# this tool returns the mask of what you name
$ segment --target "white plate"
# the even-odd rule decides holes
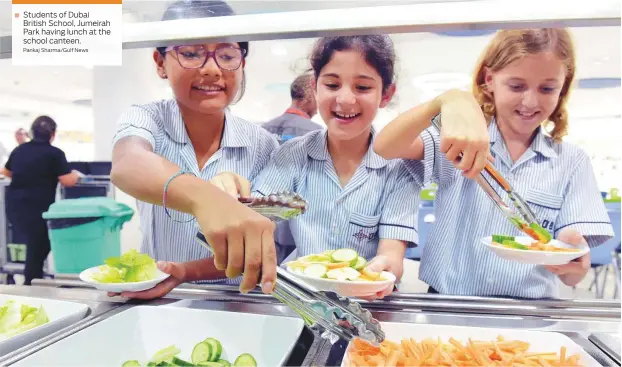
[[[170,275],[163,272],[156,268],[157,275],[156,278],[148,281],[125,283],[102,283],[95,281],[92,277],[93,274],[99,272],[98,268],[101,266],[97,266],[85,270],[79,274],[79,278],[83,281],[93,286],[99,290],[118,293],[126,291],[135,292],[147,290],[153,288],[159,283],[168,278]]]
[[[291,274],[303,280],[307,283],[321,291],[333,291],[338,293],[339,295],[347,297],[365,297],[372,296],[395,283],[396,279],[395,275],[389,272],[382,272],[382,276],[387,280],[381,281],[341,281],[332,279],[312,277],[293,271],[291,267],[287,267],[287,271]]]
[[[42,338],[48,335],[58,331],[79,321],[85,317],[89,309],[87,305],[79,303],[20,296],[6,294],[0,296],[0,307],[9,300],[13,300],[19,303],[26,304],[32,307],[43,307],[49,319],[49,322],[27,331],[7,339],[0,340],[0,356],[16,350],[28,344],[33,343]]]
[[[13,366],[31,366],[35,367],[58,366],[108,366],[121,366],[126,360],[137,360],[144,366],[153,355],[161,349],[173,345],[182,350],[178,357],[189,362],[193,346],[209,337],[217,338],[223,345],[223,358],[233,363],[240,354],[251,353],[260,367],[280,366],[284,365],[303,329],[305,323],[298,318],[162,306],[136,306],[95,324],[41,350],[18,362]]]
[[[490,341],[494,340],[500,335],[509,340],[521,340],[531,344],[529,351],[537,353],[550,352],[559,353],[562,346],[566,347],[568,355],[580,354],[580,365],[587,367],[597,367],[601,365],[580,346],[565,335],[555,332],[525,330],[521,329],[504,329],[450,326],[441,325],[417,324],[381,322],[381,326],[386,335],[385,339],[398,343],[404,338],[413,338],[416,342],[428,338],[436,340],[439,336],[442,342],[448,343],[450,336],[464,344],[468,342],[468,338],[475,340]],[[349,366],[346,354],[341,366]]]
[[[577,252],[561,252],[535,251],[514,249],[492,244],[492,236],[482,238],[482,243],[499,256],[505,259],[519,262],[527,264],[540,265],[563,265],[568,263],[573,260],[586,254],[591,250],[586,246]],[[534,243],[533,239],[527,236],[515,237],[517,243],[526,244]],[[554,239],[549,242],[557,247],[568,248],[578,248]]]

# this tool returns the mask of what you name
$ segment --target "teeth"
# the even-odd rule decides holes
[[[223,88],[218,86],[195,86],[195,88],[206,91],[219,91],[223,90]]]
[[[530,113],[526,113],[518,111],[516,111],[520,114],[519,115],[526,117],[531,117],[535,115],[536,113],[537,112]]]
[[[359,113],[353,114],[345,114],[337,112],[334,113],[339,117],[344,118],[352,118],[357,116],[358,114]]]

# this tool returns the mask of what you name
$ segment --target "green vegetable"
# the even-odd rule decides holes
[[[4,305],[0,307],[0,339],[10,338],[41,325],[48,323],[49,319],[43,307],[38,308],[25,304],[18,303],[13,300],[8,300]]]
[[[521,244],[515,241],[510,240],[506,240],[501,243],[501,244],[506,247],[511,248],[523,250],[527,250],[529,249],[528,246]]]
[[[308,276],[320,278],[324,278],[327,274],[328,270],[326,266],[321,264],[311,264],[304,269],[304,274]]]
[[[152,362],[158,365],[163,361],[168,362],[172,361],[175,356],[179,354],[182,351],[173,345],[166,348],[162,349],[155,353],[150,362]]]
[[[531,225],[530,223],[530,228],[535,232],[538,238],[538,240],[544,244],[548,244],[551,240],[552,236],[547,230],[542,227],[537,223],[532,223]]]
[[[146,281],[155,278],[157,271],[156,261],[146,254],[142,254],[133,249],[117,257],[111,257],[105,260],[105,265],[99,266],[99,272],[92,275],[93,280],[102,283],[124,283]]]
[[[367,260],[364,258],[359,256],[353,268],[357,270],[362,270],[367,264]]]
[[[141,367],[140,363],[136,360],[130,360],[123,363],[122,367]]]
[[[502,244],[505,240],[515,241],[515,237],[513,236],[497,235],[493,235],[492,237],[492,241],[497,243]]]
[[[219,359],[217,362],[221,364],[224,367],[231,367],[231,363],[226,360],[222,359]]]
[[[172,364],[175,366],[180,366],[182,367],[186,366],[191,367],[189,366],[194,366],[194,364],[184,360],[177,357],[174,357],[172,360]]]
[[[245,353],[241,355],[235,360],[234,365],[236,367],[254,367],[258,366],[253,356]]]
[[[334,251],[331,255],[331,260],[334,262],[348,262],[350,267],[356,265],[359,256],[358,255],[356,251],[352,249],[339,249]]]
[[[202,342],[210,344],[212,348],[212,352],[210,356],[209,361],[215,362],[219,360],[221,356],[222,352],[222,346],[220,342],[217,339],[213,338],[208,338]]]
[[[210,361],[213,353],[212,345],[206,342],[202,342],[195,345],[191,355],[191,360],[194,365],[196,365],[201,362],[206,362]]]

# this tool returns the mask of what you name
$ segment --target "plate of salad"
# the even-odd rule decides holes
[[[343,296],[362,297],[372,296],[390,286],[396,281],[396,276],[389,272],[373,272],[366,269],[367,260],[359,255],[354,249],[345,249],[331,250],[318,254],[307,255],[285,264],[287,271],[298,277],[319,290],[336,292]]]
[[[537,265],[563,265],[584,255],[589,252],[589,247],[585,246],[581,247],[574,246],[554,239],[545,237],[537,240],[528,236],[518,236],[494,235],[482,239],[483,244],[496,254],[504,259],[516,261],[523,263]]]
[[[95,287],[96,289],[111,292],[120,292],[129,291],[133,292],[142,291],[152,288],[170,276],[158,269],[155,260],[147,255],[133,249],[117,257],[111,257],[105,260],[105,264],[84,270],[79,276],[81,280]]]

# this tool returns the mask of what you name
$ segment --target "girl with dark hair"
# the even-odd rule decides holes
[[[51,145],[55,137],[57,125],[53,119],[47,116],[40,116],[35,119],[31,127],[32,140],[22,144],[13,150],[2,172],[5,176],[10,177],[11,181],[7,195],[7,215],[16,233],[25,238],[27,247],[25,269],[25,285],[30,285],[33,279],[43,277],[43,265],[50,251],[50,244],[46,222],[41,215],[48,210],[50,205],[55,201],[57,186],[59,182],[64,186],[69,187],[74,186],[80,179],[79,173],[70,169],[64,152],[60,149]]]
[[[232,114],[227,108],[242,96],[245,83],[244,69],[249,49],[248,41],[215,43],[159,47],[152,53],[159,78],[167,79],[175,98],[131,107],[121,116],[114,142],[111,178],[115,185],[138,200],[143,240],[141,251],[160,261],[189,262],[190,270],[183,274],[175,273],[159,286],[169,290],[185,281],[220,278],[236,278],[245,272],[240,288],[244,292],[256,288],[260,275],[264,291],[270,292],[276,276],[276,255],[273,236],[274,224],[223,192],[220,179],[212,180],[219,173],[228,171],[254,179],[278,145],[277,140],[267,131]],[[171,4],[164,15],[162,20],[231,16],[235,13],[224,1],[189,0]],[[200,245],[196,238],[198,227],[202,229],[213,250],[212,267],[206,267],[198,260],[211,257],[212,252]],[[165,263],[158,263],[162,270],[171,274],[171,268]],[[249,186],[241,188],[240,194],[249,197]],[[136,296],[131,293],[123,293],[129,297]]]

